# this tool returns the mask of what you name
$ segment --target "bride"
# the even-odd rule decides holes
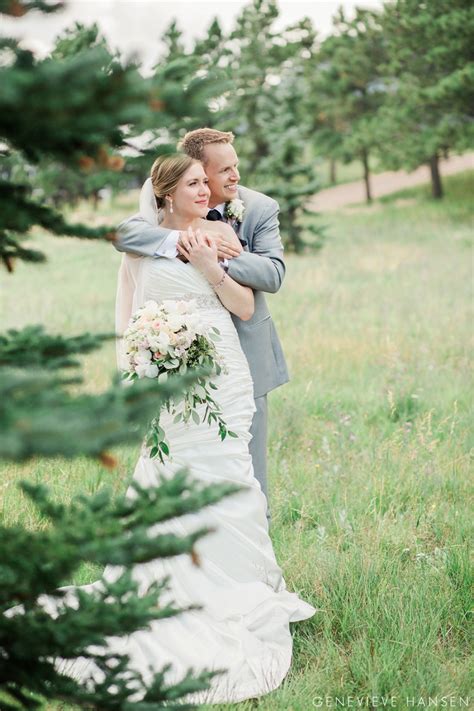
[[[188,555],[135,566],[134,576],[143,591],[154,581],[170,575],[169,599],[181,606],[202,605],[202,609],[183,612],[176,617],[153,623],[150,629],[135,633],[121,641],[134,666],[142,670],[152,667],[156,671],[171,662],[168,680],[176,683],[191,666],[197,671],[204,669],[227,669],[225,673],[214,677],[209,691],[199,695],[199,702],[216,703],[235,702],[266,694],[279,686],[287,673],[291,662],[292,642],[289,623],[309,619],[316,610],[287,589],[269,537],[265,497],[254,474],[248,446],[250,439],[249,431],[255,409],[252,379],[230,313],[245,319],[251,318],[254,306],[252,289],[235,282],[219,264],[215,244],[209,236],[210,231],[232,230],[229,225],[205,221],[210,193],[205,172],[200,162],[180,153],[157,158],[141,196],[162,210],[161,226],[184,232],[187,249],[179,247],[182,258],[153,258],[124,254],[120,270],[117,306],[117,333],[123,333],[134,310],[148,300],[195,300],[202,321],[219,329],[221,339],[216,346],[225,365],[225,372],[213,380],[218,387],[215,395],[228,428],[237,434],[237,438],[219,439],[216,425],[173,422],[173,417],[164,411],[160,420],[169,442],[171,456],[162,464],[143,448],[134,473],[134,480],[143,486],[152,486],[185,466],[202,483],[233,482],[242,486],[243,490],[195,513],[166,523],[172,533],[185,534],[204,524],[215,530],[196,544],[201,566],[195,566]]]

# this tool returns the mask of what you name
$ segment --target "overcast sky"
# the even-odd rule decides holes
[[[176,18],[188,42],[195,37],[203,37],[213,18],[217,16],[224,30],[231,29],[235,18],[249,0],[223,0],[211,2],[207,0],[166,1],[158,0],[70,0],[65,10],[51,15],[45,15],[33,11],[19,19],[10,19],[0,15],[1,34],[23,38],[27,46],[43,55],[48,51],[55,36],[76,20],[86,24],[97,21],[112,48],[117,48],[126,53],[138,53],[145,65],[151,64],[156,60],[159,50],[159,38],[172,19]],[[275,25],[276,30],[307,16],[311,18],[318,33],[324,36],[330,32],[332,17],[341,5],[350,13],[356,6],[375,8],[382,6],[382,0],[287,0],[280,0],[278,4],[280,9],[280,16]]]

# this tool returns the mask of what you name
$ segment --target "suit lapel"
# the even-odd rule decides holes
[[[244,249],[249,249],[248,241],[246,239],[241,230],[242,224],[241,222],[236,222],[235,227],[234,225],[234,230],[237,234],[242,245]],[[244,202],[241,195],[240,189],[238,189],[238,198]],[[244,211],[243,220],[245,219],[245,213]]]

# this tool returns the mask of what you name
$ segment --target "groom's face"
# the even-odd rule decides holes
[[[238,170],[238,157],[232,145],[227,143],[220,144],[216,143],[205,145],[203,153],[203,165],[209,181],[208,183],[211,193],[209,204],[211,208],[217,205],[231,200],[238,197],[237,187],[240,177]]]

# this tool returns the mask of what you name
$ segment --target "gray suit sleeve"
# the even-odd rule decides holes
[[[278,219],[279,207],[277,202],[272,200],[270,207],[264,212],[255,229],[253,240],[252,252],[244,251],[237,257],[230,260],[228,270],[229,275],[238,282],[251,288],[269,293],[276,293],[281,286],[285,275],[285,265],[283,257],[283,248],[280,236]]]
[[[155,227],[151,225],[138,213],[120,223],[117,229],[117,240],[113,243],[118,252],[127,252],[143,256],[148,256],[155,257],[157,252],[171,231],[160,227]]]

